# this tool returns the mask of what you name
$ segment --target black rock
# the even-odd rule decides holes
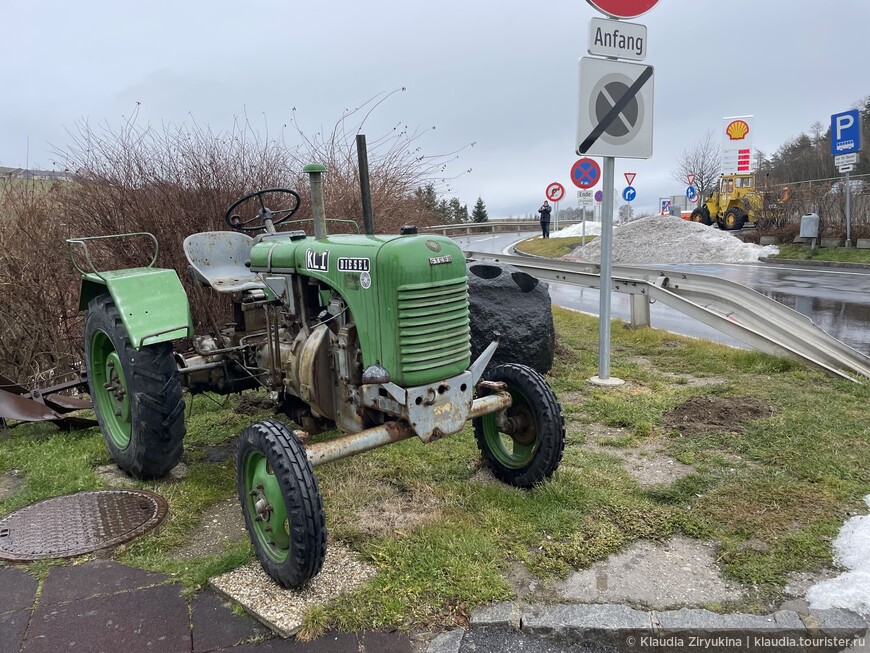
[[[547,284],[509,265],[478,262],[468,265],[472,349],[472,360],[476,359],[495,337],[495,333],[500,334],[499,345],[490,366],[511,362],[525,364],[544,375],[552,368],[555,349],[555,334],[550,296]]]

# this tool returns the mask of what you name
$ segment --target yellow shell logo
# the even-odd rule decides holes
[[[726,134],[729,136],[730,140],[742,140],[749,132],[749,126],[744,120],[734,120],[726,127]]]

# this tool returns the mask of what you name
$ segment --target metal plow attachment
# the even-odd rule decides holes
[[[87,380],[84,374],[72,373],[72,380],[42,388],[30,390],[0,374],[0,426],[6,427],[8,421],[27,422],[53,421],[60,430],[88,428],[97,425],[96,420],[69,415],[66,413],[91,408],[92,404],[90,400],[75,396],[64,395],[63,392],[74,389],[87,389]]]

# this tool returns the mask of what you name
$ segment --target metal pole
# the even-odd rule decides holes
[[[849,174],[848,171],[845,175],[845,209],[846,231],[846,240],[845,247],[851,247],[851,224],[850,187]]]
[[[367,153],[366,138],[364,134],[358,134],[356,137],[356,143],[358,155],[360,180],[361,198],[363,212],[364,230],[367,235],[374,235],[373,216],[371,197],[370,180]]]
[[[601,217],[601,237],[599,327],[599,374],[589,379],[592,384],[604,386],[615,386],[620,385],[625,382],[620,379],[610,377],[610,335],[612,268],[613,220],[614,198],[612,191],[614,187],[615,157],[604,157],[603,164],[603,183],[604,193]]]
[[[325,208],[322,178],[322,173],[326,171],[326,167],[320,164],[308,164],[303,167],[303,171],[309,175],[309,180],[312,209],[312,214],[314,225],[315,238],[319,240],[328,236],[325,223]]]

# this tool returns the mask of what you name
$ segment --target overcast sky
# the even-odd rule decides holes
[[[474,142],[451,167],[454,174],[473,169],[452,182],[452,193],[470,205],[481,195],[494,218],[537,211],[549,181],[559,181],[568,188],[568,205],[576,202],[568,171],[575,160],[578,83],[577,60],[586,54],[590,18],[600,15],[584,0],[474,2],[454,0],[424,3],[379,0],[318,2],[191,0],[32,2],[5,3],[3,61],[0,67],[0,165],[52,168],[52,147],[66,147],[67,131],[79,119],[117,124],[140,103],[140,123],[195,120],[224,131],[245,111],[255,126],[268,124],[271,133],[288,120],[295,105],[303,128],[331,127],[345,108],[355,106],[381,92],[407,87],[378,108],[366,132],[374,136],[397,121],[434,130],[422,143],[427,154],[446,152]],[[625,171],[637,172],[635,210],[654,210],[660,197],[685,191],[671,176],[678,155],[711,130],[720,130],[722,116],[755,114],[753,146],[769,153],[819,120],[826,127],[832,113],[846,110],[870,92],[870,67],[867,63],[870,17],[869,0],[664,0],[637,21],[649,27],[648,63],[655,66],[654,152],[651,160],[616,160],[616,181],[621,190]]]

